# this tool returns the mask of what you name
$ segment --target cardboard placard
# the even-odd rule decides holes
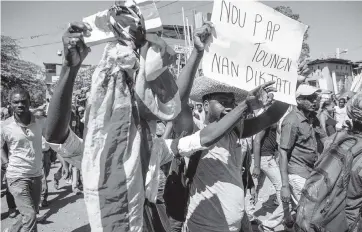
[[[215,27],[210,43],[207,47],[203,59],[203,71],[206,76],[241,89],[249,91],[262,84],[269,81],[277,81],[274,85],[278,90],[275,94],[275,99],[281,101],[291,104],[296,104],[295,98],[296,84],[298,75],[297,72],[298,66],[297,62],[300,55],[304,33],[307,29],[307,26],[286,16],[259,2],[253,1],[241,1],[215,0],[211,20]]]

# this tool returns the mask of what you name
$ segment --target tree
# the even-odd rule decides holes
[[[75,90],[79,90],[85,88],[86,88],[90,89],[92,80],[92,76],[97,66],[95,65],[90,65],[92,66],[88,66],[82,67],[79,71],[79,72],[75,81],[75,85],[74,86]]]
[[[308,33],[309,27],[308,29],[304,35],[302,46],[301,54],[299,58],[299,62],[301,63],[309,58],[309,54],[310,50],[309,46],[306,40],[308,39]],[[290,7],[282,6],[278,6],[274,8],[277,11],[291,18],[300,22],[301,22],[299,18],[299,14],[294,14],[291,8]]]
[[[42,105],[45,99],[45,84],[43,80],[45,75],[41,67],[33,63],[19,59],[20,52],[20,48],[16,40],[10,37],[1,35],[1,47],[2,45],[1,54],[1,101],[2,105],[7,105],[9,102],[9,93],[12,88],[19,86],[29,91],[31,98],[31,107],[37,107]]]

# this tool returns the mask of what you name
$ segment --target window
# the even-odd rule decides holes
[[[346,65],[345,70],[347,70],[347,66]]]
[[[316,67],[319,69],[320,69],[320,66]]]
[[[336,69],[338,69],[338,65],[336,65]]]
[[[309,81],[309,84],[312,86],[317,87],[317,81]]]

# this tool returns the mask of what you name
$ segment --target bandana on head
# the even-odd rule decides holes
[[[354,96],[350,100],[347,105],[347,113],[348,115],[352,120],[362,124],[362,93],[359,93]]]

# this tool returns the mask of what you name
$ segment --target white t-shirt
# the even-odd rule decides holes
[[[12,178],[37,177],[42,175],[42,160],[43,156],[42,149],[42,137],[43,119],[39,119],[32,116],[31,123],[26,127],[20,127],[16,122],[13,116],[5,120],[1,125],[1,147],[3,147],[5,143],[7,144],[9,161],[8,166],[6,173],[7,178]]]
[[[346,120],[350,120],[350,118],[349,118],[347,113],[347,109],[346,107],[342,108],[341,108],[338,106],[335,107],[336,115],[336,120],[337,122],[336,127],[337,129],[341,129],[343,126],[347,126],[345,122]]]

